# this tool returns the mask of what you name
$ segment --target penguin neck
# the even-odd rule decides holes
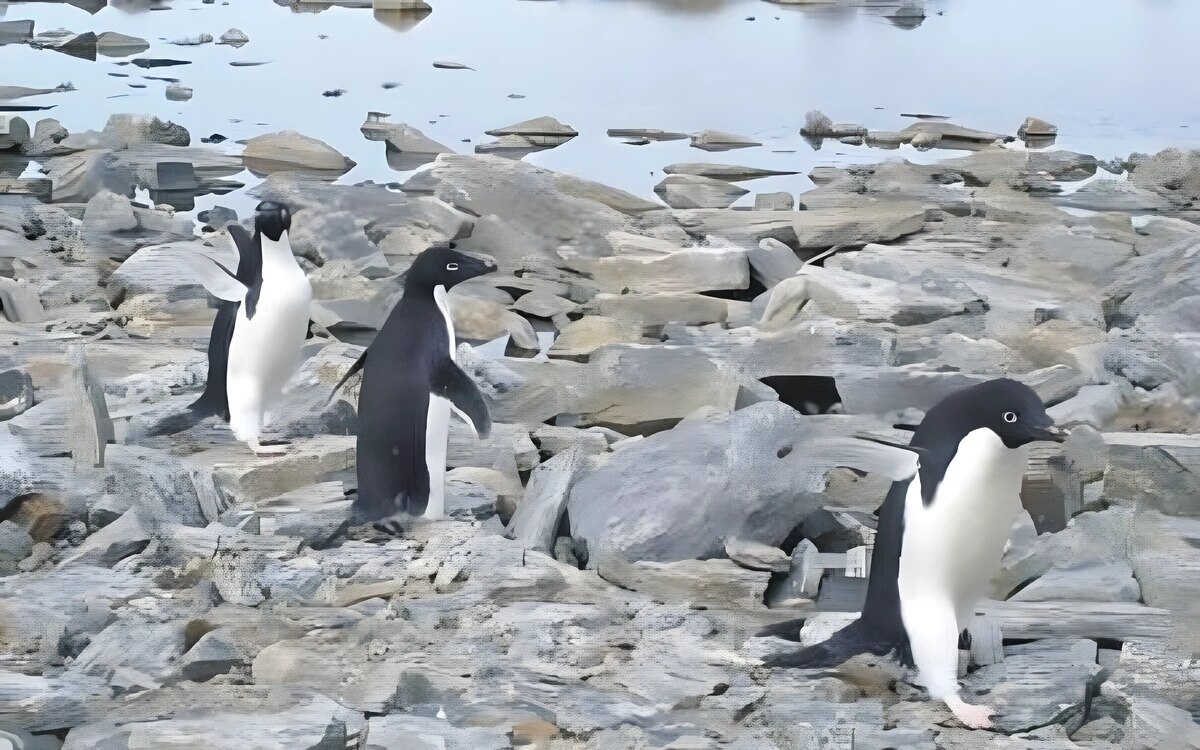
[[[273,240],[264,234],[259,235],[260,244],[262,252],[262,259],[264,267],[277,268],[284,268],[297,265],[286,231],[280,236],[279,240]]]

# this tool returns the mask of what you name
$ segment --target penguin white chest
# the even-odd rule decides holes
[[[300,350],[306,337],[312,291],[307,277],[290,257],[282,260],[270,259],[264,251],[263,277],[254,317],[248,319],[245,301],[239,310],[230,346],[227,379],[231,426],[240,439],[256,438],[261,426],[262,414],[279,395],[298,366]]]
[[[424,516],[428,518],[441,518],[444,514],[444,488],[448,434],[452,405],[449,400],[431,394],[426,418],[425,455],[430,482],[430,490],[429,499]],[[456,339],[445,287],[438,284],[434,290],[434,300],[441,314],[446,330],[450,359],[454,362],[456,353]]]
[[[910,483],[905,504],[904,529],[898,583],[901,601],[948,600],[953,604],[960,629],[965,626],[972,609],[997,571],[1014,519],[1020,508],[1020,489],[1027,462],[1027,448],[1009,449],[991,429],[977,429],[968,434],[960,443],[930,504],[926,506],[923,501],[919,476]]]

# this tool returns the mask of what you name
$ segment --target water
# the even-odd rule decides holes
[[[806,111],[819,108],[838,121],[859,122],[873,129],[894,130],[911,123],[901,112],[941,113],[966,126],[1012,134],[1026,115],[1038,115],[1060,126],[1057,146],[1108,157],[1171,146],[1200,146],[1200,115],[1190,94],[1200,58],[1193,31],[1200,27],[1200,3],[1178,0],[929,0],[926,21],[914,29],[899,28],[884,17],[884,9],[822,5],[782,6],[756,0],[434,0],[434,12],[406,31],[377,21],[370,9],[332,8],[320,13],[300,13],[266,0],[234,0],[228,5],[204,5],[198,0],[177,0],[159,12],[130,12],[110,7],[92,15],[68,5],[11,3],[3,20],[34,18],[37,30],[116,31],[148,39],[152,49],[136,56],[191,60],[193,64],[145,71],[109,57],[92,62],[22,45],[0,46],[0,85],[47,87],[71,80],[79,91],[21,99],[18,104],[57,104],[57,108],[25,117],[55,116],[73,132],[101,128],[111,112],[151,113],[189,127],[194,141],[215,131],[236,140],[290,128],[325,141],[359,163],[342,181],[404,179],[386,165],[383,144],[365,140],[358,130],[368,110],[384,111],[463,153],[489,139],[483,131],[548,114],[581,132],[564,146],[525,157],[528,162],[574,173],[650,197],[665,165],[680,161],[718,161],[798,171],[799,175],[746,182],[752,190],[801,192],[813,186],[804,175],[813,167],[896,158],[929,161],[951,152],[883,151],[828,142],[816,152],[798,136]],[[711,128],[753,137],[764,146],[712,154],[688,147],[687,141],[631,146],[605,135],[613,127],[649,127],[690,132]],[[234,25],[251,37],[245,47],[169,45],[164,40],[209,33],[216,37]],[[196,92],[189,102],[167,102],[162,81],[144,80],[144,75],[176,77]],[[199,198],[198,208],[218,203],[240,207],[243,197]],[[435,70],[433,60],[461,61],[476,70]],[[230,67],[231,61],[268,61],[261,67]],[[327,99],[321,92],[342,88],[346,95]]]

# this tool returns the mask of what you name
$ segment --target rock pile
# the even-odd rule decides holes
[[[349,163],[325,143],[288,131],[250,140],[240,156],[197,144],[175,123],[124,115],[98,133],[70,133],[51,119],[23,129],[6,120],[7,148],[39,159],[45,177],[7,181],[0,208],[0,602],[0,725],[46,747],[437,748],[960,748],[1194,747],[1200,692],[1196,661],[1200,565],[1200,304],[1199,154],[1174,151],[1134,158],[1130,181],[1062,194],[1097,169],[1087,154],[1004,149],[993,134],[924,121],[901,137],[974,140],[979,151],[925,166],[898,161],[813,172],[814,189],[800,195],[760,194],[748,210],[727,208],[763,170],[726,164],[671,164],[656,201],[506,157],[455,154],[409,127],[370,118],[363,135],[432,163],[396,188],[330,183]],[[963,661],[967,694],[988,694],[1005,735],[965,731],[883,664],[853,663],[835,675],[765,669],[761,657],[821,638],[860,605],[884,480],[821,462],[819,446],[833,438],[909,423],[951,390],[1001,374],[1029,383],[1074,430],[1068,443],[1034,453],[1021,517],[990,601],[979,611]],[[485,442],[452,425],[446,520],[413,524],[397,539],[362,527],[335,539],[353,484],[356,385],[327,400],[399,294],[398,277],[423,247],[445,240],[495,257],[502,271],[451,293],[461,365],[484,389],[497,425]],[[252,192],[293,207],[293,246],[309,270],[317,302],[305,362],[266,436],[291,441],[285,455],[255,458],[216,422],[185,427],[179,416],[202,387],[213,304],[184,259],[233,260],[224,227],[238,215],[220,206],[205,213],[205,228],[128,198],[135,186],[163,196],[229,191],[244,163],[267,177]],[[575,135],[548,118],[493,131],[538,149]],[[817,137],[872,134],[812,116],[808,128]],[[1063,212],[1058,203],[1083,193],[1091,210]],[[737,142],[710,132],[698,144]]]

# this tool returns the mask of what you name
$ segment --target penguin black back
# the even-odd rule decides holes
[[[458,251],[451,246],[435,246],[419,254],[406,275],[403,295],[374,340],[350,371],[363,370],[359,401],[359,431],[357,444],[358,490],[354,505],[354,518],[361,523],[399,514],[419,515],[425,512],[432,487],[427,452],[446,448],[427,444],[429,440],[446,440],[428,426],[431,398],[448,399],[482,436],[491,428],[486,405],[475,384],[456,366],[452,354],[455,341],[443,297],[445,292],[459,282],[494,271],[495,264]]]

